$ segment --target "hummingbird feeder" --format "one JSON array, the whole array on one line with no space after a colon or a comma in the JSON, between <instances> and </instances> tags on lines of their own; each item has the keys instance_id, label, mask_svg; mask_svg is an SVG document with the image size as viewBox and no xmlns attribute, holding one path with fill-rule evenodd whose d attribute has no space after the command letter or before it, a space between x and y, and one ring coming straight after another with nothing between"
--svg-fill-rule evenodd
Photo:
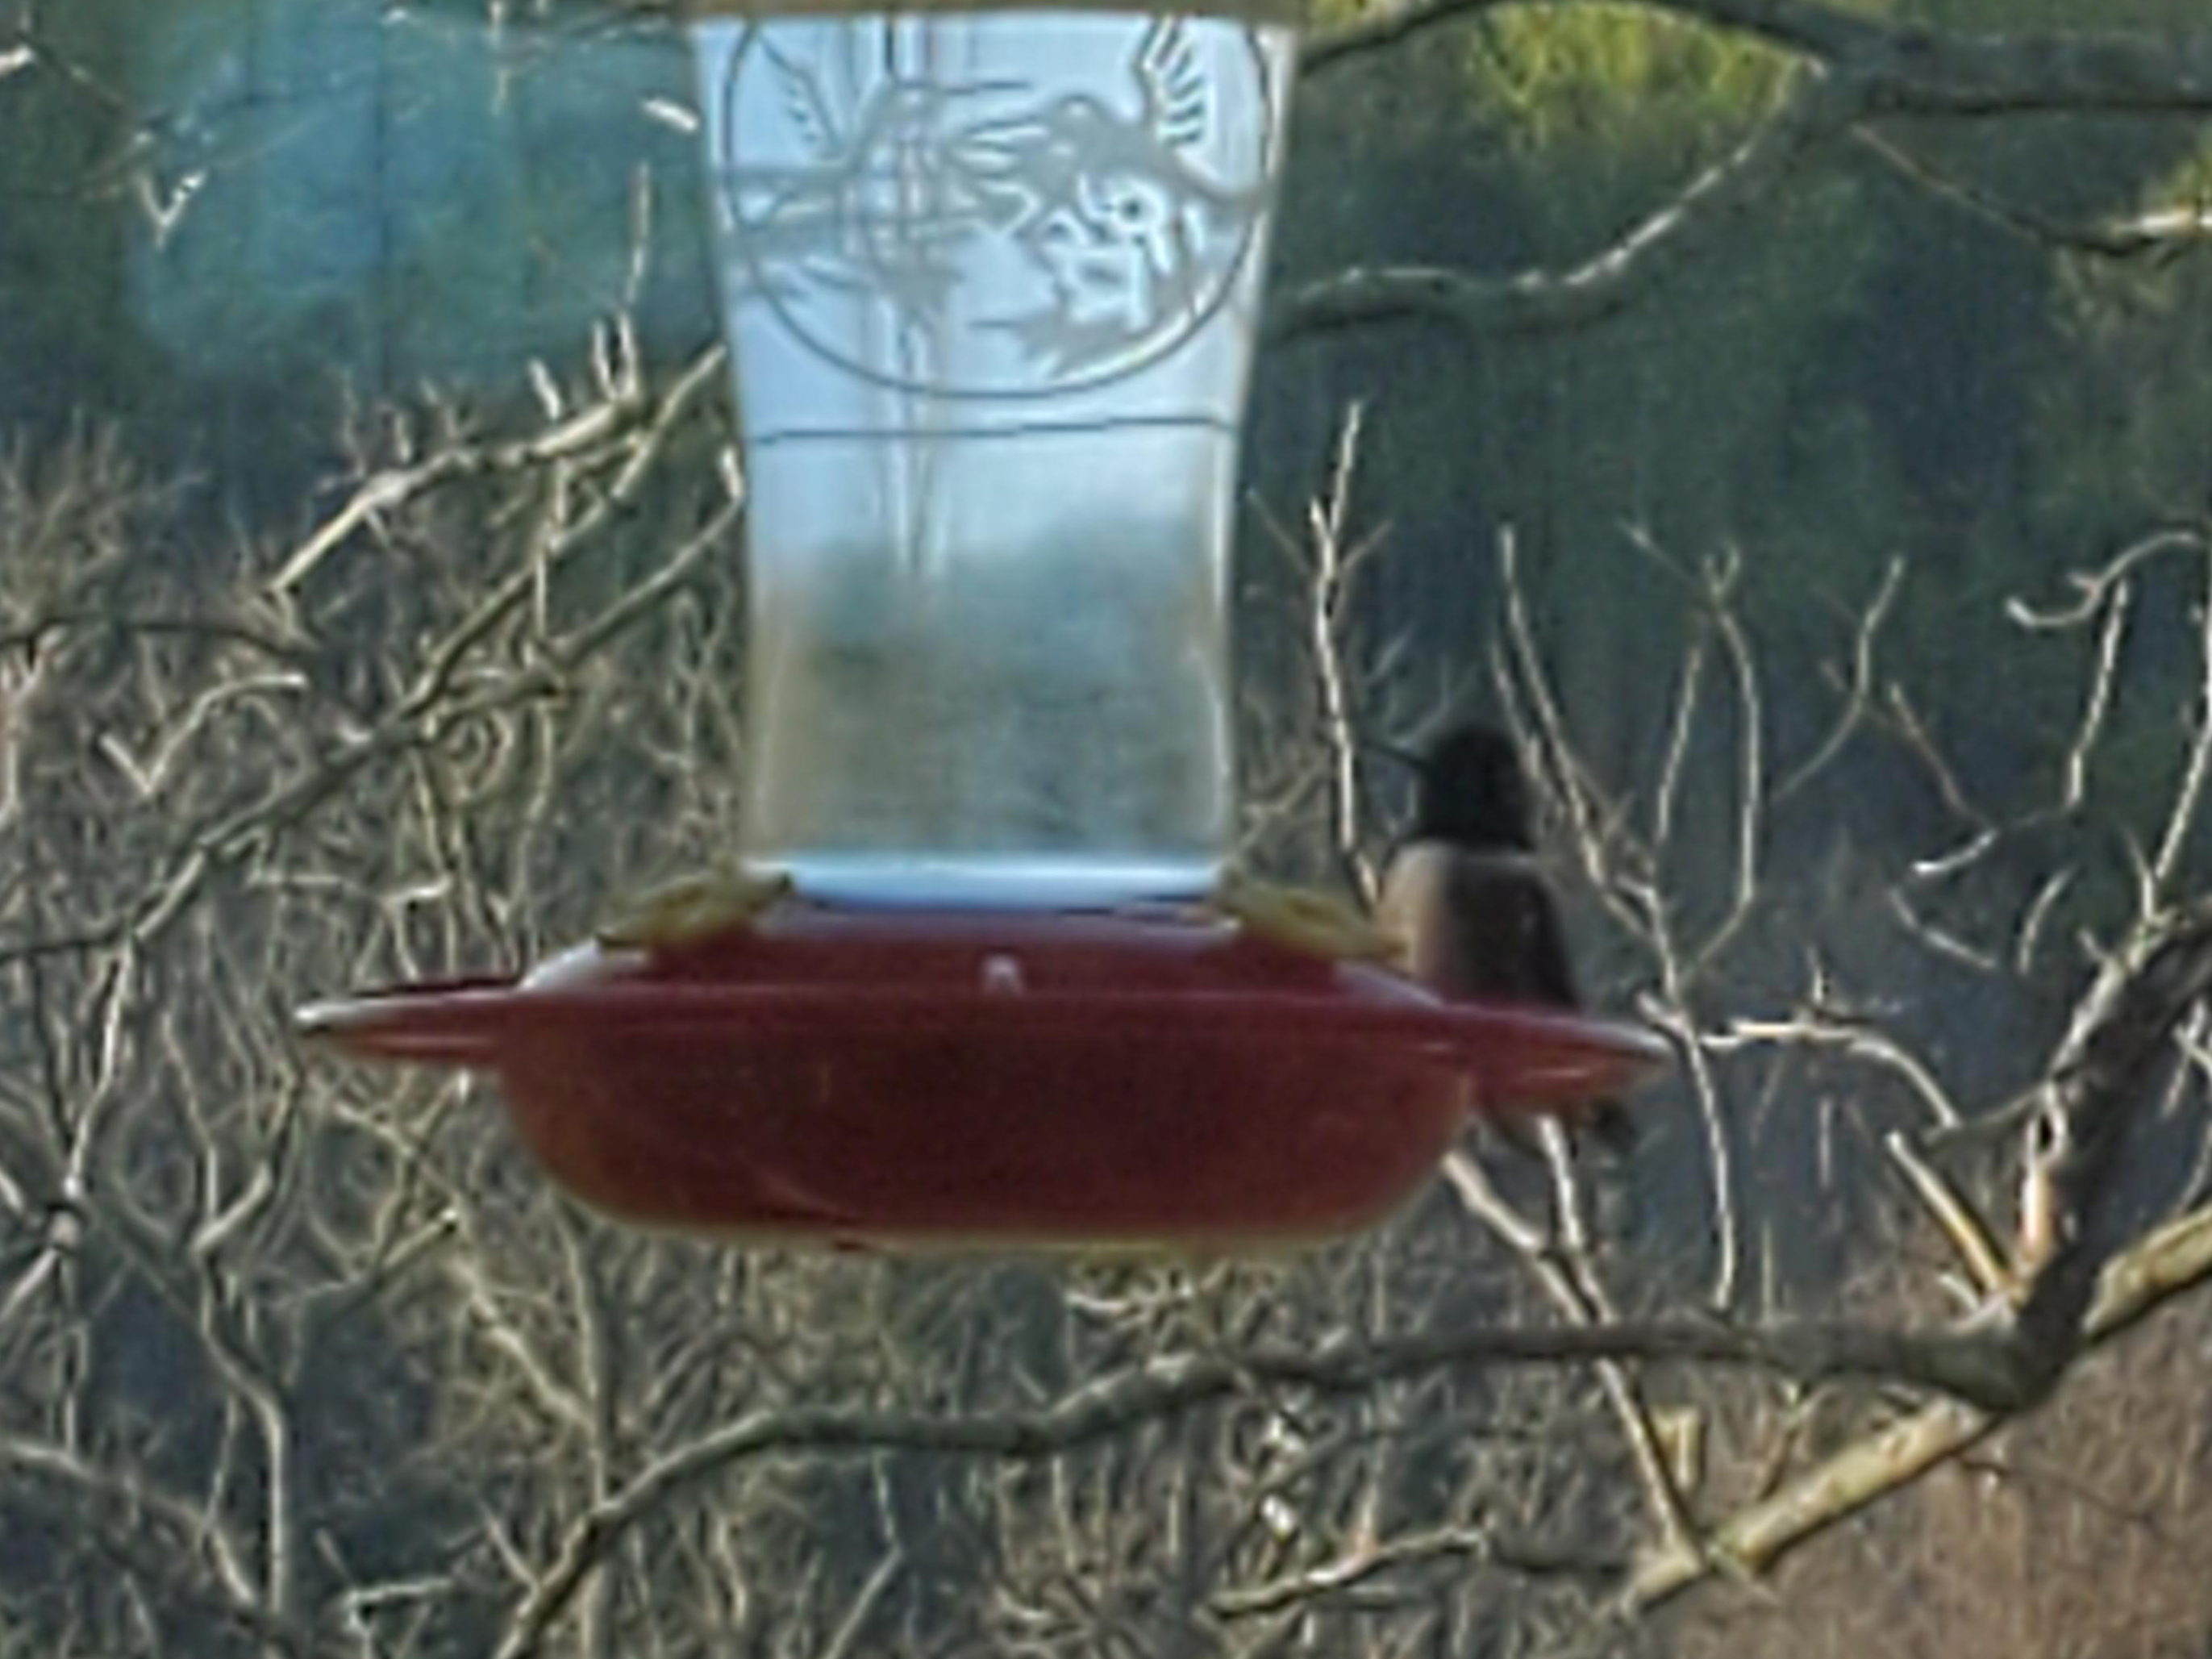
<instances>
[{"instance_id":1,"label":"hummingbird feeder","mask_svg":"<svg viewBox=\"0 0 2212 1659\"><path fill-rule=\"evenodd\" d=\"M702 1L688 22L700 88L718 262L749 484L743 877L691 884L525 977L379 991L305 1010L302 1029L356 1054L495 1073L522 1139L556 1180L592 1206L635 1223L789 1243L1223 1249L1330 1237L1381 1219L1427 1176L1472 1110L1553 1109L1624 1086L1660 1058L1638 1030L1567 1014L1438 999L1364 952L1316 901L1241 884L1229 867L1235 807L1227 639L1231 518L1240 430L1296 52L1294 19L1266 0L1224 0L1172 14L1121 0L1016 8L978 0L858 9L843 0Z\"/></svg>"}]
</instances>

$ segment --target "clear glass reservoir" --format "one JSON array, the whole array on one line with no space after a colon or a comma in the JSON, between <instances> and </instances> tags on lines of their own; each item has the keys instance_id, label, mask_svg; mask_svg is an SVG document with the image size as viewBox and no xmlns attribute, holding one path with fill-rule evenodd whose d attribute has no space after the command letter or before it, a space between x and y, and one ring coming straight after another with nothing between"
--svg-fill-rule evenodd
<instances>
[{"instance_id":1,"label":"clear glass reservoir","mask_svg":"<svg viewBox=\"0 0 2212 1659\"><path fill-rule=\"evenodd\" d=\"M701 16L692 25L708 133L720 274L750 482L745 854L819 896L852 902L1077 906L1203 892L1228 854L1234 811L1226 600L1237 451L1295 46L1290 22L1249 13L922 7L893 12L822 9Z\"/></svg>"}]
</instances>

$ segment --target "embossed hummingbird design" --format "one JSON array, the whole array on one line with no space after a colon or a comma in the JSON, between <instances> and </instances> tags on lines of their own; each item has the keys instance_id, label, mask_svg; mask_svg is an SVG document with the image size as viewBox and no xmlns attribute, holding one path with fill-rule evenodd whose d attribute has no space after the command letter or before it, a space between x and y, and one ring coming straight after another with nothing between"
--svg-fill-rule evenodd
<instances>
[{"instance_id":1,"label":"embossed hummingbird design","mask_svg":"<svg viewBox=\"0 0 2212 1659\"><path fill-rule=\"evenodd\" d=\"M1031 372L1057 379L1123 362L1202 315L1242 257L1266 198L1266 178L1231 185L1200 170L1194 153L1214 135L1213 82L1185 19L1160 17L1147 23L1126 62L1127 96L1045 88L1029 79L940 82L890 69L850 104L832 95L823 70L764 41L757 57L779 111L789 160L750 160L729 168L730 198L748 247L754 291L780 306L823 289L875 296L890 308L905 337L931 349L949 325L1010 335ZM1013 315L960 315L955 295L1002 293L1000 268L978 245L979 237L1005 251L1031 279L1014 284L1043 301Z\"/></svg>"},{"instance_id":2,"label":"embossed hummingbird design","mask_svg":"<svg viewBox=\"0 0 2212 1659\"><path fill-rule=\"evenodd\" d=\"M949 155L985 212L1049 281L1055 301L1040 311L995 321L1060 370L1085 367L1151 335L1169 319L1196 310L1213 266L1231 258L1263 203L1264 187L1226 187L1196 171L1183 154L1204 140L1211 120L1206 78L1182 19L1163 19L1149 25L1129 63L1136 108L1118 110L1089 94L1062 94L1037 111L969 125L953 133Z\"/></svg>"},{"instance_id":3,"label":"embossed hummingbird design","mask_svg":"<svg viewBox=\"0 0 2212 1659\"><path fill-rule=\"evenodd\" d=\"M942 129L947 110L963 100L1027 91L1027 83L997 81L935 83L894 76L877 83L848 120L841 122L811 69L771 50L769 53L791 126L812 155L806 162L781 167L751 166L733 170L733 183L765 198L748 214L749 234L768 264L795 264L812 280L825 285L877 292L903 312L926 313L936 309L959 277L949 250L988 222L961 178L948 167Z\"/></svg>"}]
</instances>

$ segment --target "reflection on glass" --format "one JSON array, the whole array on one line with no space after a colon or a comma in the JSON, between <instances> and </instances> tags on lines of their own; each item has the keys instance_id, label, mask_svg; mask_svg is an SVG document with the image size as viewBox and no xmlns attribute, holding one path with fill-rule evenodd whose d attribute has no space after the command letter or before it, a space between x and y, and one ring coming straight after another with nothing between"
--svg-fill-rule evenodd
<instances>
[{"instance_id":1,"label":"reflection on glass","mask_svg":"<svg viewBox=\"0 0 2212 1659\"><path fill-rule=\"evenodd\" d=\"M719 258L751 484L747 852L831 896L1066 904L1203 891L1224 855L1232 814L1224 598L1237 451L1292 46L1291 29L1233 18L1112 11L981 10L710 18L694 27L713 167Z\"/></svg>"}]
</instances>

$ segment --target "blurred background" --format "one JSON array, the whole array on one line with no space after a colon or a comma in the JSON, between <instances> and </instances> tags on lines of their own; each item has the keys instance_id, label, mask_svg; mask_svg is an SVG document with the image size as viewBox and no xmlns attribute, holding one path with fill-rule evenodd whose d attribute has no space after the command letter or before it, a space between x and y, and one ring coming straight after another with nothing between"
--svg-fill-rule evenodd
<instances>
[{"instance_id":1,"label":"blurred background","mask_svg":"<svg viewBox=\"0 0 2212 1659\"><path fill-rule=\"evenodd\" d=\"M1257 1386L1059 1449L1054 1415L1180 1354L1676 1309L1944 1318L2002 1289L1962 1236L2032 1266L2020 1111L2110 953L2203 891L2212 546L2212 40L2195 0L1495 5L1358 51L1314 50L1299 89L1243 463L1236 611L1248 858L1357 898L1406 817L1407 780L1377 751L1476 713L1525 735L1592 1000L1666 1030L1683 1056L1626 1162L1584 1172L1597 1231L1571 1294L1545 1273L1574 1230L1554 1172L1473 1132L1457 1170L1379 1237L1284 1261L1139 1265L830 1261L627 1237L544 1190L478 1085L311 1060L288 1035L294 1003L374 981L526 967L645 881L727 854L742 775L742 475L717 337L695 101L682 33L664 10L536 0L0 0L0 1654L1322 1655L1831 1652L2200 1655L2212 1650L2202 1297L2101 1355L2033 1422L1893 1477L1856 1520L1824 1512L1769 1590L1720 1577L1697 1543L1912 1418L1894 1390L1816 1389L1680 1367L1435 1371L1338 1394ZM2136 1240L2203 1213L2212 1141L2196 1012L2124 1159ZM1012 1462L948 1452L927 1423L1038 1419L1048 1450ZM1868 68L1950 92L1823 117L1817 94ZM2073 40L2094 23L2171 67L2165 90ZM819 1455L781 1413L822 1407L861 1423L847 1451ZM1356 41L1376 18L1329 0L1313 39Z\"/></svg>"}]
</instances>

